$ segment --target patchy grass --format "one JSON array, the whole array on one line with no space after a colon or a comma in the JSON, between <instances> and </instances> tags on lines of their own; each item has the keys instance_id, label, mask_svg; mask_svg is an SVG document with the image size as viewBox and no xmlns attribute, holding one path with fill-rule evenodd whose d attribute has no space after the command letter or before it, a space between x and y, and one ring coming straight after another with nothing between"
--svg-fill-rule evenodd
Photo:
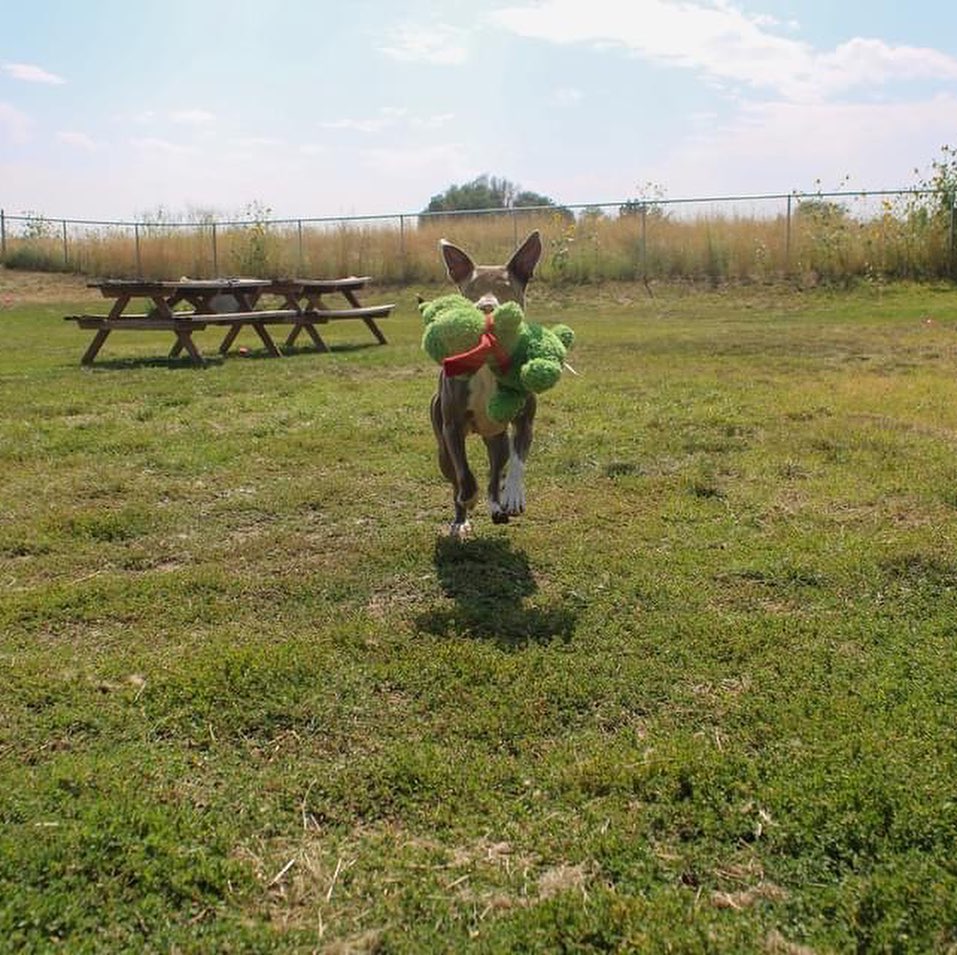
<instances>
[{"instance_id":1,"label":"patchy grass","mask_svg":"<svg viewBox=\"0 0 957 955\"><path fill-rule=\"evenodd\" d=\"M201 369L165 360L167 336L113 335L92 371L77 365L87 337L60 319L75 303L14 304L0 312L6 348L0 356L0 673L0 950L359 951L953 951L957 943L957 639L956 312L952 290L896 287L835 295L755 288L706 294L606 285L568 299L539 288L531 309L577 328L576 369L544 401L529 475L530 513L504 529L479 516L476 538L459 546L441 537L450 497L438 477L426 410L435 371L418 349L419 326L409 293L385 326L391 345L366 348L364 328L332 327L333 353L269 358L230 358Z\"/></svg>"}]
</instances>

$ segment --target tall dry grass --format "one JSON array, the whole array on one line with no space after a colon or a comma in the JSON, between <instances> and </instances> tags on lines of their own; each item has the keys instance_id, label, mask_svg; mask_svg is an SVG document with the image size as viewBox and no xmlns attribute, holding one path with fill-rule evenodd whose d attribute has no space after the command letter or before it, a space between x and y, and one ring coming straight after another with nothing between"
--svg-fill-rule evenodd
<instances>
[{"instance_id":1,"label":"tall dry grass","mask_svg":"<svg viewBox=\"0 0 957 955\"><path fill-rule=\"evenodd\" d=\"M252 222L240 225L71 226L68 232L33 230L32 234L7 237L7 267L66 269L92 276L160 279L236 275L269 276L336 276L366 273L385 283L431 282L444 278L435 245L444 236L467 248L480 261L500 261L532 228L541 230L545 250L539 277L551 283L584 283L611 280L657 279L719 282L764 282L793 277L806 282L842 283L860 279L919 279L957 276L952 221L925 209L887 203L876 213L865 217L832 202L808 201L773 216L731 212L705 207L681 215L658 204L631 215L597 207L578 214L535 211L433 218L417 217L321 222Z\"/></svg>"}]
</instances>

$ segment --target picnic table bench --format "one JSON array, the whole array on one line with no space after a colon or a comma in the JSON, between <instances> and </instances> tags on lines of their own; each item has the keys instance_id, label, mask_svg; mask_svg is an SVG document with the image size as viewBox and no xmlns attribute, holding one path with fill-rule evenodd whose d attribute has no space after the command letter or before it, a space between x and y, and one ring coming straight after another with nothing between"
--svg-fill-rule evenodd
<instances>
[{"instance_id":1,"label":"picnic table bench","mask_svg":"<svg viewBox=\"0 0 957 955\"><path fill-rule=\"evenodd\" d=\"M172 331L175 338L169 357L175 357L185 350L196 364L204 364L204 358L192 335L210 326L227 328L219 349L220 354L227 354L244 326L249 326L256 331L268 354L277 357L283 356L268 330L269 325L286 324L293 326L284 345L291 348L300 333L305 331L320 352L330 350L315 327L333 320L354 319L363 321L381 345L387 340L374 320L389 316L395 304L363 306L356 295L372 279L368 276L337 279L233 279L161 281L109 280L87 283L114 301L108 314L67 315L64 320L76 322L79 329L94 330L94 336L81 360L85 366L92 363L112 331L147 330ZM348 308L328 307L321 297L335 293L345 298ZM260 308L260 303L266 295L280 298L280 308ZM132 304L146 311L128 312Z\"/></svg>"}]
</instances>

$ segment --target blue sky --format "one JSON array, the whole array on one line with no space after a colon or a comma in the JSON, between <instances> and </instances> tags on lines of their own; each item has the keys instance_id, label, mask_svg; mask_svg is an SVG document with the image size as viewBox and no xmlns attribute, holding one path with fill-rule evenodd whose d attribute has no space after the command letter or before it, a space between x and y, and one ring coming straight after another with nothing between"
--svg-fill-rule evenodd
<instances>
[{"instance_id":1,"label":"blue sky","mask_svg":"<svg viewBox=\"0 0 957 955\"><path fill-rule=\"evenodd\" d=\"M899 3L772 0L435 0L325 2L321 0L94 0L36 0L4 4L0 36L0 206L12 215L30 211L50 217L136 218L162 208L175 217L200 211L235 217L254 204L282 217L415 212L446 187L488 172L565 203L611 202L651 193L674 197L913 186L946 144L957 145L957 5L952 1Z\"/></svg>"}]
</instances>

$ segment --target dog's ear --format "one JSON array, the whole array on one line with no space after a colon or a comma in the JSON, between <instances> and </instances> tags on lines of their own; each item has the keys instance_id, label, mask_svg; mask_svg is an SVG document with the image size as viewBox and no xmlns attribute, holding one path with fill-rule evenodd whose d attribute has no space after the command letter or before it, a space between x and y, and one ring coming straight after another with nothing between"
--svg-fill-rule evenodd
<instances>
[{"instance_id":1,"label":"dog's ear","mask_svg":"<svg viewBox=\"0 0 957 955\"><path fill-rule=\"evenodd\" d=\"M445 239L441 239L439 243L441 253L446 265L449 277L457 286L471 277L475 269L474 263L465 252Z\"/></svg>"},{"instance_id":2,"label":"dog's ear","mask_svg":"<svg viewBox=\"0 0 957 955\"><path fill-rule=\"evenodd\" d=\"M535 229L526 239L523 243L515 252L507 264L507 270L521 281L523 285L527 284L531 279L542 252L542 245L539 231Z\"/></svg>"}]
</instances>

